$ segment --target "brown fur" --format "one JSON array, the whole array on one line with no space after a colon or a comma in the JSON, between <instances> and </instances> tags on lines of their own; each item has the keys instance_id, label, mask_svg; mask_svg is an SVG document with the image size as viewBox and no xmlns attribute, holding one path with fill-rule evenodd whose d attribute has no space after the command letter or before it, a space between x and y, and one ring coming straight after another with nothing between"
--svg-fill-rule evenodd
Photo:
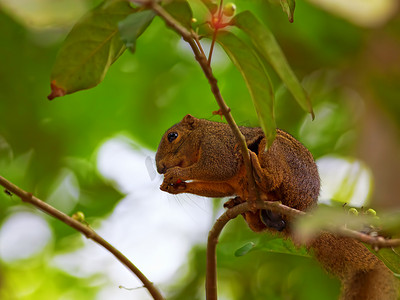
<instances>
[{"instance_id":1,"label":"brown fur","mask_svg":"<svg viewBox=\"0 0 400 300\"><path fill-rule=\"evenodd\" d=\"M158 172L166 175L160 188L164 191L175 194L182 193L190 193L202 196L214 197L237 196L226 203L226 207L231 207L248 199L248 185L242 157L235 139L228 125L195 118L188 114L181 122L171 127L164 135L157 150L156 161ZM304 211L311 209L315 206L319 195L320 181L316 165L309 151L291 135L278 129L276 137L271 147L265 152L266 141L262 129L242 127L240 129L245 138L250 152L256 183L260 190L270 201L279 201L288 206ZM308 244L324 268L342 280L342 300L396 300L398 293L398 281L383 263L360 243L352 239L339 237L329 233L323 233ZM281 231L287 236L291 236L290 221L285 216L272 215L268 221L272 223L272 230L259 211L245 213L244 218L253 231L273 230L279 228L274 222L284 221L286 225ZM173 141L169 141L168 137L170 133L178 134Z\"/></svg>"}]
</instances>

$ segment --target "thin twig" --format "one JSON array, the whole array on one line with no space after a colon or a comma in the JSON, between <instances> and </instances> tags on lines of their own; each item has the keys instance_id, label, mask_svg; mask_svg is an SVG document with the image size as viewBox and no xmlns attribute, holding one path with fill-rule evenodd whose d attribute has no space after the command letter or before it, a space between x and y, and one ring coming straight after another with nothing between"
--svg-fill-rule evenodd
<instances>
[{"instance_id":1,"label":"thin twig","mask_svg":"<svg viewBox=\"0 0 400 300\"><path fill-rule=\"evenodd\" d=\"M379 250L381 248L387 248L396 247L400 246L400 239L385 239L384 237L380 236L373 236L360 232L349 229L344 227L342 227L335 229L331 230L333 231L340 235L352 238L359 241L370 245L375 249Z\"/></svg>"},{"instance_id":2,"label":"thin twig","mask_svg":"<svg viewBox=\"0 0 400 300\"><path fill-rule=\"evenodd\" d=\"M212 41L210 48L208 59L208 66L211 66L212 55L214 50L214 47L218 31L219 28L218 27L214 27L214 29ZM212 20L212 24L219 23L221 22L222 18L222 10L223 0L220 0L220 2L217 14L217 22L214 21L216 20ZM214 16L211 17L214 18Z\"/></svg>"},{"instance_id":3,"label":"thin twig","mask_svg":"<svg viewBox=\"0 0 400 300\"><path fill-rule=\"evenodd\" d=\"M29 193L20 188L7 180L4 177L0 176L0 184L8 191L20 197L23 202L29 203L49 215L60 220L60 221L80 232L87 237L103 247L116 257L117 259L135 275L140 279L144 286L149 292L155 300L164 300L164 299L160 292L135 265L118 250L100 236L92 229L88 226L78 221L58 210Z\"/></svg>"},{"instance_id":4,"label":"thin twig","mask_svg":"<svg viewBox=\"0 0 400 300\"><path fill-rule=\"evenodd\" d=\"M211 43L209 52L208 61L208 66L211 66L212 55L214 50L215 43L218 31L217 27L216 29L215 27L213 34L212 42Z\"/></svg>"},{"instance_id":5,"label":"thin twig","mask_svg":"<svg viewBox=\"0 0 400 300\"><path fill-rule=\"evenodd\" d=\"M197 35L198 34L192 31L192 35L195 42L202 55L205 56L205 53L203 49L199 40L199 36Z\"/></svg>"},{"instance_id":6,"label":"thin twig","mask_svg":"<svg viewBox=\"0 0 400 300\"><path fill-rule=\"evenodd\" d=\"M230 112L230 109L223 99L218 86L217 81L213 74L211 66L208 65L208 59L199 49L190 31L189 31L184 27L175 19L161 6L153 0L148 0L147 5L150 8L165 21L166 25L173 29L175 31L190 45L195 57L202 69L210 85L213 94L221 111L230 127L239 145L242 154L249 186L249 195L248 199L254 211L254 203L263 203L259 198L259 194L255 184L249 152L245 138L239 129Z\"/></svg>"}]
</instances>

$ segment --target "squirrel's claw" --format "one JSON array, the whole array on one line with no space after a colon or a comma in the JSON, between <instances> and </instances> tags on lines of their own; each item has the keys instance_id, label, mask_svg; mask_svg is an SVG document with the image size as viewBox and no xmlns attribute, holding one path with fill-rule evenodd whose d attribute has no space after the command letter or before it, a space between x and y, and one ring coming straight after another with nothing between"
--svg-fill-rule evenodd
<instances>
[{"instance_id":1,"label":"squirrel's claw","mask_svg":"<svg viewBox=\"0 0 400 300\"><path fill-rule=\"evenodd\" d=\"M237 197L230 199L224 203L223 207L229 209L234 207L244 202L240 197Z\"/></svg>"},{"instance_id":2,"label":"squirrel's claw","mask_svg":"<svg viewBox=\"0 0 400 300\"><path fill-rule=\"evenodd\" d=\"M163 182L160 187L161 190L172 194L176 194L184 192L184 191L186 188L186 182L183 181L179 179L175 180L171 178L167 177L165 177Z\"/></svg>"}]
</instances>

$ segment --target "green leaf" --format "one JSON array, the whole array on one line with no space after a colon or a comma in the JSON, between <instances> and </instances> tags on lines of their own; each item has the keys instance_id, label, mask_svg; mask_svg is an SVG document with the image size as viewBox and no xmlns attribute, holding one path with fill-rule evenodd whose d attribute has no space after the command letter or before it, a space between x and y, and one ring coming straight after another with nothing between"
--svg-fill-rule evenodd
<instances>
[{"instance_id":1,"label":"green leaf","mask_svg":"<svg viewBox=\"0 0 400 300\"><path fill-rule=\"evenodd\" d=\"M125 18L134 11L127 0L112 0L104 2L86 15L74 26L64 42L59 52L51 74L51 81L52 93L47 97L50 99L93 87L101 82L112 63L124 52L126 48L120 37L118 29L118 22Z\"/></svg>"},{"instance_id":2,"label":"green leaf","mask_svg":"<svg viewBox=\"0 0 400 300\"><path fill-rule=\"evenodd\" d=\"M280 0L281 5L283 10L288 16L289 22L291 22L291 24L294 20L295 0Z\"/></svg>"},{"instance_id":3,"label":"green leaf","mask_svg":"<svg viewBox=\"0 0 400 300\"><path fill-rule=\"evenodd\" d=\"M237 257L243 256L250 252L254 247L256 245L252 242L249 242L235 251L234 255Z\"/></svg>"},{"instance_id":4,"label":"green leaf","mask_svg":"<svg viewBox=\"0 0 400 300\"><path fill-rule=\"evenodd\" d=\"M314 119L314 115L309 97L297 78L293 71L290 67L282 51L275 38L268 28L261 23L250 11L245 11L235 16L232 23L245 32L250 38L254 46L262 57L263 57L270 63L281 79L285 84L301 107L312 115Z\"/></svg>"},{"instance_id":5,"label":"green leaf","mask_svg":"<svg viewBox=\"0 0 400 300\"><path fill-rule=\"evenodd\" d=\"M291 240L280 238L274 238L266 237L268 238L262 237L256 245L254 242L249 242L235 251L234 255L237 257L243 256L251 252L259 250L266 252L279 253L299 256L306 257L311 257L306 248L304 247L296 247Z\"/></svg>"},{"instance_id":6,"label":"green leaf","mask_svg":"<svg viewBox=\"0 0 400 300\"><path fill-rule=\"evenodd\" d=\"M164 6L164 9L173 17L178 21L185 27L189 29L193 28L192 27L192 22L193 14L190 6L188 2L187 1L177 0L179 1L174 1Z\"/></svg>"},{"instance_id":7,"label":"green leaf","mask_svg":"<svg viewBox=\"0 0 400 300\"><path fill-rule=\"evenodd\" d=\"M393 272L395 276L400 278L400 248L393 248L391 249L387 248L383 248L378 251L373 250L371 246L366 244L365 244L368 249L374 254Z\"/></svg>"},{"instance_id":8,"label":"green leaf","mask_svg":"<svg viewBox=\"0 0 400 300\"><path fill-rule=\"evenodd\" d=\"M131 52L135 52L136 48L136 43L137 39L147 28L151 23L154 17L155 17L155 13L151 10L143 10L131 14L126 18L118 23L119 32L122 40L125 44L130 50Z\"/></svg>"},{"instance_id":9,"label":"green leaf","mask_svg":"<svg viewBox=\"0 0 400 300\"><path fill-rule=\"evenodd\" d=\"M268 141L268 147L272 144L276 134L276 127L274 117L273 105L274 99L274 94L271 82L269 77L254 51L235 35L229 32L220 32L217 36L217 42L221 45L232 61L241 73L246 83L255 107L259 121Z\"/></svg>"},{"instance_id":10,"label":"green leaf","mask_svg":"<svg viewBox=\"0 0 400 300\"><path fill-rule=\"evenodd\" d=\"M210 12L210 13L214 14L217 10L218 9L218 5L214 2L216 1L210 0L201 0L202 2L207 8Z\"/></svg>"},{"instance_id":11,"label":"green leaf","mask_svg":"<svg viewBox=\"0 0 400 300\"><path fill-rule=\"evenodd\" d=\"M289 240L281 238L274 238L276 239L271 239L260 243L260 244L253 248L253 250L261 250L261 251L277 253L287 254L306 257L311 257L305 247L296 247L291 240Z\"/></svg>"}]
</instances>

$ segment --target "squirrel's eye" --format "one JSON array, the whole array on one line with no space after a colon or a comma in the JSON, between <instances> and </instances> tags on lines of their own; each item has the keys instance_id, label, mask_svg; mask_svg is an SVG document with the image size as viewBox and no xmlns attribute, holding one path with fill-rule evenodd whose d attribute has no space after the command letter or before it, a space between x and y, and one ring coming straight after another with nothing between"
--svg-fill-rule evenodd
<instances>
[{"instance_id":1,"label":"squirrel's eye","mask_svg":"<svg viewBox=\"0 0 400 300\"><path fill-rule=\"evenodd\" d=\"M169 133L167 137L169 142L171 142L175 140L178 136L178 133L174 132L170 132L172 133Z\"/></svg>"}]
</instances>

